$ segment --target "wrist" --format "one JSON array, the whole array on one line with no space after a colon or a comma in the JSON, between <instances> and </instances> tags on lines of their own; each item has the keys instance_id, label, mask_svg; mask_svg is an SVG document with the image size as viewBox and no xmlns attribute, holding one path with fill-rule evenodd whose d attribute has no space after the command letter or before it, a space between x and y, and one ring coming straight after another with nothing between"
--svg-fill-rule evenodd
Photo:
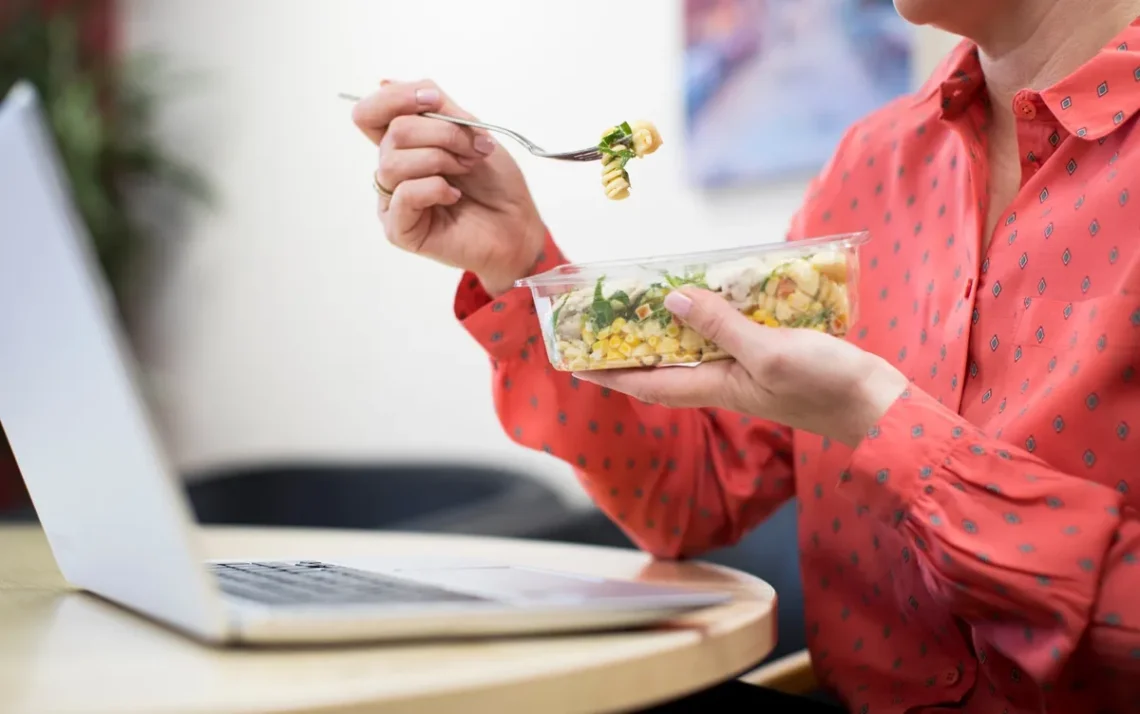
<instances>
[{"instance_id":1,"label":"wrist","mask_svg":"<svg viewBox=\"0 0 1140 714\"><path fill-rule=\"evenodd\" d=\"M526 275L519 275L515 277L507 277L484 274L476 274L479 280L484 289L491 298L498 298L513 289L515 281Z\"/></svg>"},{"instance_id":2,"label":"wrist","mask_svg":"<svg viewBox=\"0 0 1140 714\"><path fill-rule=\"evenodd\" d=\"M891 407L910 386L909 380L900 372L884 360L876 356L868 355L868 364L860 369L861 376L853 386L850 405L840 411L843 420L836 438L841 442L853 448L857 447L872 427L881 421Z\"/></svg>"},{"instance_id":3,"label":"wrist","mask_svg":"<svg viewBox=\"0 0 1140 714\"><path fill-rule=\"evenodd\" d=\"M497 298L512 290L516 281L534 274L541 260L547 233L545 226L539 221L523 232L521 243L523 249L517 252L512 261L505 261L492 270L476 273L485 291L493 298Z\"/></svg>"}]
</instances>

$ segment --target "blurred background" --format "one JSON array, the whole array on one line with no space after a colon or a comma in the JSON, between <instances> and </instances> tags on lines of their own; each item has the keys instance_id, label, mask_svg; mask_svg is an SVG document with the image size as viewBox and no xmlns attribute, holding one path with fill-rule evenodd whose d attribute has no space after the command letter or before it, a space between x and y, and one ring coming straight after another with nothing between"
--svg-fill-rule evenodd
<instances>
[{"instance_id":1,"label":"blurred background","mask_svg":"<svg viewBox=\"0 0 1140 714\"><path fill-rule=\"evenodd\" d=\"M501 432L491 402L488 361L451 315L456 272L401 253L387 244L374 214L374 149L355 129L337 92L368 93L382 79L433 78L464 107L486 120L510 126L548 147L578 148L619 121L646 118L658 123L666 146L638 171L636 196L620 204L603 199L594 167L539 161L516 151L546 222L572 260L589 260L780 241L809 176L828 157L845 123L920 82L956 40L939 32L903 28L885 1L832 0L589 0L539 4L522 0L241 0L7 0L0 5L0 94L20 75L33 79L45 94L79 204L113 283L163 437L202 522L430 530L566 540L628 547L628 541L591 506L566 465L514 446ZM781 594L780 654L802 648L793 503L741 544L709 557L767 578ZM0 437L0 519L34 519L14 461ZM858 55L861 81L838 92L825 69ZM765 153L797 115L814 129L784 143L801 148L794 155ZM740 134L759 138L727 166L722 143Z\"/></svg>"},{"instance_id":2,"label":"blurred background","mask_svg":"<svg viewBox=\"0 0 1140 714\"><path fill-rule=\"evenodd\" d=\"M684 30L685 38L684 70L687 131L685 148L691 175L699 185L716 186L762 180L785 180L813 173L825 163L845 130L856 120L889 101L910 91L913 84L914 29L895 12L892 0L685 0Z\"/></svg>"}]
</instances>

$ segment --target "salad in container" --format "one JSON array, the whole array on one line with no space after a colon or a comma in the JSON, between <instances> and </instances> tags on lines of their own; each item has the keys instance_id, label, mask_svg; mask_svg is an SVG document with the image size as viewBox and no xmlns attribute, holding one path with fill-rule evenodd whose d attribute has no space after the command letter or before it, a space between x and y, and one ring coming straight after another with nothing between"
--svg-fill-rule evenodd
<instances>
[{"instance_id":1,"label":"salad in container","mask_svg":"<svg viewBox=\"0 0 1140 714\"><path fill-rule=\"evenodd\" d=\"M688 365L729 358L728 354L690 328L664 307L664 297L671 291L691 285L720 295L733 307L756 322L771 327L812 329L844 337L855 318L859 247L870 238L863 232L743 248L632 260L567 265L518 281L515 286L531 289L550 362L556 370L572 371Z\"/></svg>"}]
</instances>

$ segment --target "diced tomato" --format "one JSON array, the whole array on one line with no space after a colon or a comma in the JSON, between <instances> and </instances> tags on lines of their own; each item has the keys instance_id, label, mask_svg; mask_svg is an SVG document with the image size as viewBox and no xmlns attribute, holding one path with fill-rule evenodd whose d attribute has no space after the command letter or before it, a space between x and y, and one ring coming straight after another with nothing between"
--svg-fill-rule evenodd
<instances>
[{"instance_id":1,"label":"diced tomato","mask_svg":"<svg viewBox=\"0 0 1140 714\"><path fill-rule=\"evenodd\" d=\"M776 290L776 296L780 298L786 298L797 290L797 285L792 279L784 277L786 278L781 278Z\"/></svg>"}]
</instances>

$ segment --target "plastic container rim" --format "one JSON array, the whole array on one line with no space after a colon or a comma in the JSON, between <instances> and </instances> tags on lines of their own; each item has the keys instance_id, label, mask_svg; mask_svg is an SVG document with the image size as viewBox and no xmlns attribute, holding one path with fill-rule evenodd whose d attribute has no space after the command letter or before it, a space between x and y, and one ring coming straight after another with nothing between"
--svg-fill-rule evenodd
<instances>
[{"instance_id":1,"label":"plastic container rim","mask_svg":"<svg viewBox=\"0 0 1140 714\"><path fill-rule=\"evenodd\" d=\"M699 252L635 259L565 264L539 274L517 280L513 286L531 288L570 284L596 279L599 274L630 268L651 269L656 266L684 263L690 264L719 262L747 256L805 249L826 246L850 249L864 244L870 240L869 231L859 231L800 240Z\"/></svg>"}]
</instances>

